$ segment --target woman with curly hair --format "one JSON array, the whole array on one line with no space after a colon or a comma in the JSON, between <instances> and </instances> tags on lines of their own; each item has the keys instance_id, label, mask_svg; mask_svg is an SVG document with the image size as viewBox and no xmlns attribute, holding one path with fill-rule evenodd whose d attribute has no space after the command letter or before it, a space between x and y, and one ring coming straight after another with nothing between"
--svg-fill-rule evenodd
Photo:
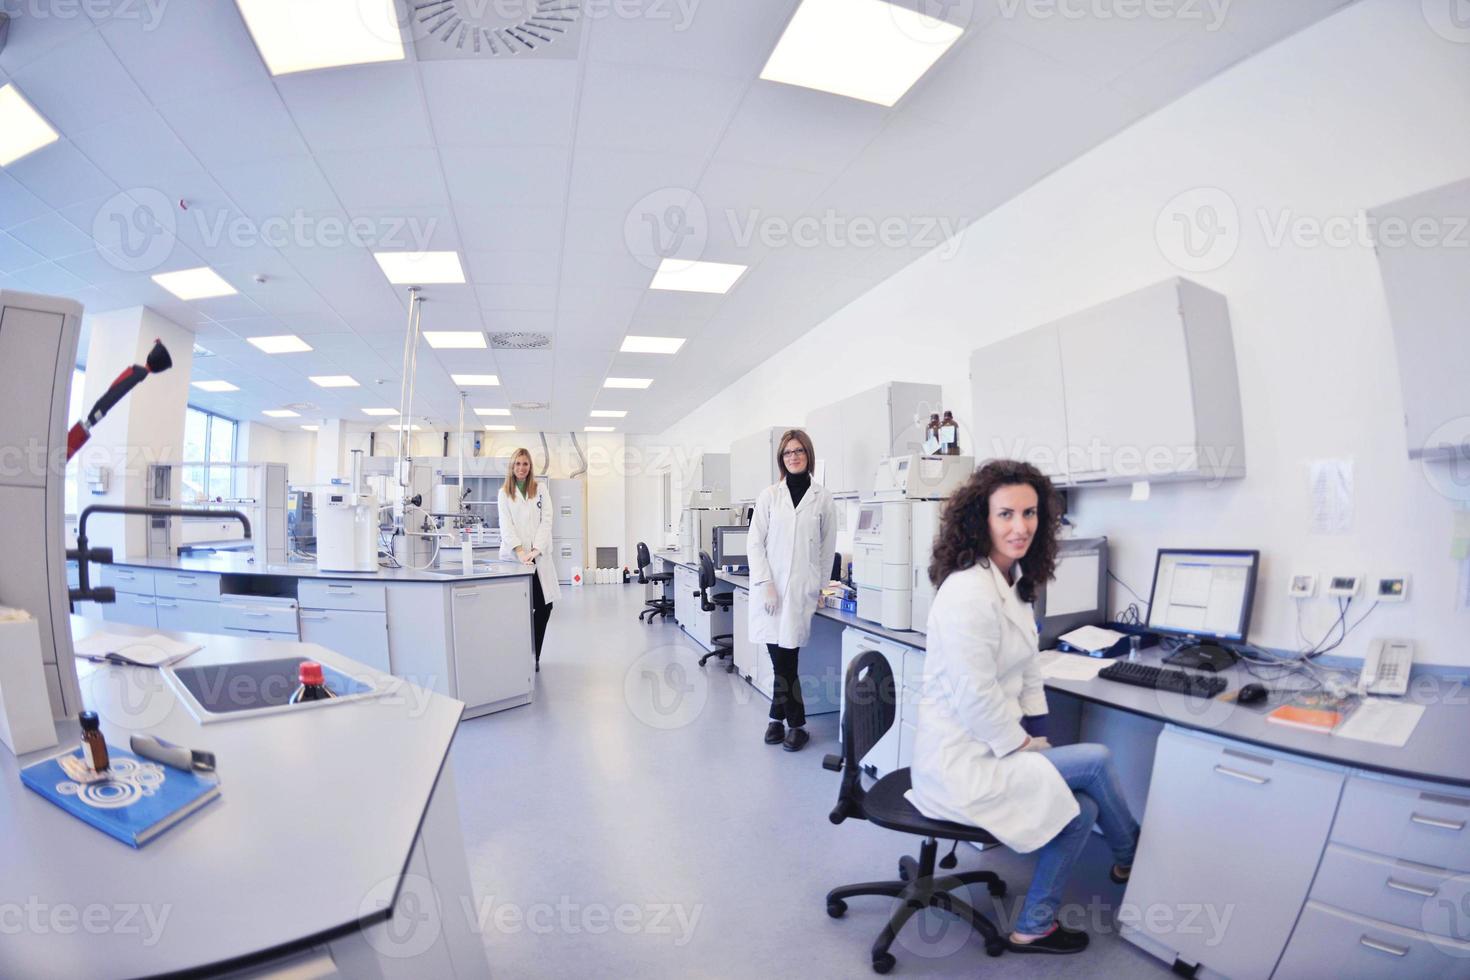
<instances>
[{"instance_id":1,"label":"woman with curly hair","mask_svg":"<svg viewBox=\"0 0 1470 980\"><path fill-rule=\"evenodd\" d=\"M1100 825L1117 862L1110 871L1114 882L1126 881L1136 851L1139 829L1125 802L1107 747L1093 743L1052 747L1044 736L1043 720L1048 710L1038 660L1038 635L1031 603L1055 572L1061 503L1048 478L1031 465L1014 461L992 461L979 470L945 506L928 575L938 589L928 618L924 687L917 726L909 800L927 817L980 826L1016 852L1039 851L1036 871L1008 944L1012 952L1076 953L1088 946L1087 933L1064 928L1055 920L1063 887L1095 824Z\"/></svg>"}]
</instances>

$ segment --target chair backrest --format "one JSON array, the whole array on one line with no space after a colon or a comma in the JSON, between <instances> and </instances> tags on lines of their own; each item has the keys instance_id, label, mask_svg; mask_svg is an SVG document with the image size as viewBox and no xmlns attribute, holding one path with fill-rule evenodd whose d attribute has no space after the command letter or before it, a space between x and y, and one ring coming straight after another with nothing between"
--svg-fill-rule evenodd
<instances>
[{"instance_id":1,"label":"chair backrest","mask_svg":"<svg viewBox=\"0 0 1470 980\"><path fill-rule=\"evenodd\" d=\"M842 733L842 780L837 808L831 814L832 823L839 823L848 816L862 817L861 804L864 794L861 783L861 760L886 734L895 722L897 714L896 680L888 660L879 652L870 650L861 654L850 664L844 679Z\"/></svg>"},{"instance_id":2,"label":"chair backrest","mask_svg":"<svg viewBox=\"0 0 1470 980\"><path fill-rule=\"evenodd\" d=\"M640 541L637 545L637 562L638 582L646 584L647 580L643 571L650 566L652 561L650 552L646 543Z\"/></svg>"},{"instance_id":3,"label":"chair backrest","mask_svg":"<svg viewBox=\"0 0 1470 980\"><path fill-rule=\"evenodd\" d=\"M707 552L701 551L699 555L700 561L699 582L700 590L697 594L701 601L701 609L705 612L713 611L716 607L710 600L709 591L715 587L716 581L713 560Z\"/></svg>"}]
</instances>

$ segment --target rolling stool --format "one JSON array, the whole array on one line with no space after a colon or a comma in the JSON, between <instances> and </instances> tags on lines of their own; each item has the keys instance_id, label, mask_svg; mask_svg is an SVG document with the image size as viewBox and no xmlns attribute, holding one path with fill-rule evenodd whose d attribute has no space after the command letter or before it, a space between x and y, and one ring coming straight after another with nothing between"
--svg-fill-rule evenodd
<instances>
[{"instance_id":1,"label":"rolling stool","mask_svg":"<svg viewBox=\"0 0 1470 980\"><path fill-rule=\"evenodd\" d=\"M652 557L646 543L640 541L637 546L637 560L638 564L637 581L642 584L658 583L660 586L673 581L673 572L651 572ZM645 608L639 613L639 619L651 624L653 617L657 615L665 618L674 615L674 601L661 595L657 598L645 600Z\"/></svg>"}]
</instances>

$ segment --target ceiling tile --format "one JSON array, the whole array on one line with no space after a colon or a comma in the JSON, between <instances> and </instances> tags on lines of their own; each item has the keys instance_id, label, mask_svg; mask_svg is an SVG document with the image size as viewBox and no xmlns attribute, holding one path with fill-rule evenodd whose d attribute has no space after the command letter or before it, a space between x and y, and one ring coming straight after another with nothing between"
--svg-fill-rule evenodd
<instances>
[{"instance_id":1,"label":"ceiling tile","mask_svg":"<svg viewBox=\"0 0 1470 980\"><path fill-rule=\"evenodd\" d=\"M79 278L56 264L47 262L9 273L16 287L24 291L48 295L69 296L87 285Z\"/></svg>"},{"instance_id":2,"label":"ceiling tile","mask_svg":"<svg viewBox=\"0 0 1470 980\"><path fill-rule=\"evenodd\" d=\"M622 64L594 63L587 66L577 129L577 146L627 150L645 153L664 153L706 159L714 148L749 81L701 73Z\"/></svg>"},{"instance_id":3,"label":"ceiling tile","mask_svg":"<svg viewBox=\"0 0 1470 980\"><path fill-rule=\"evenodd\" d=\"M13 163L8 167L9 173L34 195L53 208L61 208L93 197L103 197L117 192L118 186L108 178L68 141L59 140Z\"/></svg>"},{"instance_id":4,"label":"ceiling tile","mask_svg":"<svg viewBox=\"0 0 1470 980\"><path fill-rule=\"evenodd\" d=\"M93 30L94 26L79 4L71 6L32 0L26 3L7 2L0 7L13 18L7 43L0 53L0 71L14 75L30 64L46 56L59 47Z\"/></svg>"},{"instance_id":5,"label":"ceiling tile","mask_svg":"<svg viewBox=\"0 0 1470 980\"><path fill-rule=\"evenodd\" d=\"M525 251L558 254L561 246L564 211L560 206L547 208L475 206L457 202L455 208L464 247L470 251L509 252Z\"/></svg>"},{"instance_id":6,"label":"ceiling tile","mask_svg":"<svg viewBox=\"0 0 1470 980\"><path fill-rule=\"evenodd\" d=\"M654 196L661 199L671 191L689 190L694 187L704 167L702 158L657 153L579 149L574 161L571 191L568 202L572 208L607 210L635 215L647 206L645 199Z\"/></svg>"},{"instance_id":7,"label":"ceiling tile","mask_svg":"<svg viewBox=\"0 0 1470 980\"><path fill-rule=\"evenodd\" d=\"M0 228L7 228L40 216L51 210L50 206L35 196L5 171L0 170Z\"/></svg>"},{"instance_id":8,"label":"ceiling tile","mask_svg":"<svg viewBox=\"0 0 1470 980\"><path fill-rule=\"evenodd\" d=\"M542 286L555 284L558 274L559 258L556 251L487 251L471 250L464 253L467 275L472 282L490 285Z\"/></svg>"},{"instance_id":9,"label":"ceiling tile","mask_svg":"<svg viewBox=\"0 0 1470 980\"><path fill-rule=\"evenodd\" d=\"M346 209L403 207L410 208L445 207L449 202L440 169L438 153L432 148L394 147L364 151L316 153L317 162Z\"/></svg>"},{"instance_id":10,"label":"ceiling tile","mask_svg":"<svg viewBox=\"0 0 1470 980\"><path fill-rule=\"evenodd\" d=\"M475 291L481 306L489 318L493 312L510 311L555 311L558 290L553 284L520 283L478 284ZM482 255L490 253L477 253Z\"/></svg>"},{"instance_id":11,"label":"ceiling tile","mask_svg":"<svg viewBox=\"0 0 1470 980\"><path fill-rule=\"evenodd\" d=\"M336 152L382 148L433 147L434 140L427 121L417 73L421 68L407 62L343 67L327 71L305 72L277 78L276 86L307 142L316 152Z\"/></svg>"},{"instance_id":12,"label":"ceiling tile","mask_svg":"<svg viewBox=\"0 0 1470 980\"><path fill-rule=\"evenodd\" d=\"M714 157L714 162L739 163L831 174L840 173L881 130L891 114L878 106L776 83L757 81L746 95Z\"/></svg>"},{"instance_id":13,"label":"ceiling tile","mask_svg":"<svg viewBox=\"0 0 1470 980\"><path fill-rule=\"evenodd\" d=\"M9 232L11 237L48 259L54 259L86 251L92 247L92 240L67 221L58 213L54 213L13 227Z\"/></svg>"},{"instance_id":14,"label":"ceiling tile","mask_svg":"<svg viewBox=\"0 0 1470 980\"><path fill-rule=\"evenodd\" d=\"M147 110L148 104L128 74L99 35L89 31L67 41L15 73L14 80L29 102L66 136L114 118ZM10 33L15 35L21 28L18 24Z\"/></svg>"},{"instance_id":15,"label":"ceiling tile","mask_svg":"<svg viewBox=\"0 0 1470 980\"><path fill-rule=\"evenodd\" d=\"M274 86L269 82L260 82L202 95L192 89L187 98L161 105L159 110L178 136L209 168L238 168L246 164L260 164L269 161L272 169L284 158L306 157L308 150ZM229 120L229 125L221 125L221 120Z\"/></svg>"},{"instance_id":16,"label":"ceiling tile","mask_svg":"<svg viewBox=\"0 0 1470 980\"><path fill-rule=\"evenodd\" d=\"M177 137L156 110L150 109L113 119L76 133L71 140L99 169L124 188L155 187L163 176L198 171L199 162Z\"/></svg>"},{"instance_id":17,"label":"ceiling tile","mask_svg":"<svg viewBox=\"0 0 1470 980\"><path fill-rule=\"evenodd\" d=\"M638 17L601 17L594 22L588 47L590 60L718 73L743 80L757 77L796 5L796 0L742 0L738 3L673 3L645 5Z\"/></svg>"},{"instance_id":18,"label":"ceiling tile","mask_svg":"<svg viewBox=\"0 0 1470 980\"><path fill-rule=\"evenodd\" d=\"M101 34L145 94L157 105L270 80L268 73L232 0L193 0L183 3L138 2L113 4L115 11L136 10L140 16L112 16L98 26ZM152 16L154 9L163 13Z\"/></svg>"},{"instance_id":19,"label":"ceiling tile","mask_svg":"<svg viewBox=\"0 0 1470 980\"><path fill-rule=\"evenodd\" d=\"M570 143L577 91L578 63L572 60L543 59L530 61L508 60L423 62L419 67L435 136L441 146L552 146Z\"/></svg>"},{"instance_id":20,"label":"ceiling tile","mask_svg":"<svg viewBox=\"0 0 1470 980\"><path fill-rule=\"evenodd\" d=\"M0 233L0 272L8 273L42 264L47 258L6 233Z\"/></svg>"},{"instance_id":21,"label":"ceiling tile","mask_svg":"<svg viewBox=\"0 0 1470 980\"><path fill-rule=\"evenodd\" d=\"M445 174L454 203L486 207L516 206L557 207L564 202L570 152L566 147L445 147L441 151Z\"/></svg>"}]
</instances>

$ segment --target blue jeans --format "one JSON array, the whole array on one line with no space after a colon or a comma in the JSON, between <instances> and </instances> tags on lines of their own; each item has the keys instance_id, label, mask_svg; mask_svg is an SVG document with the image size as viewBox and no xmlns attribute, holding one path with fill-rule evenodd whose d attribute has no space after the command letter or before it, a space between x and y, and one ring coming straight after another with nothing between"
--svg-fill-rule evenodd
<instances>
[{"instance_id":1,"label":"blue jeans","mask_svg":"<svg viewBox=\"0 0 1470 980\"><path fill-rule=\"evenodd\" d=\"M1107 747L1099 744L1084 743L1053 748L1042 752L1055 766L1069 787L1074 790L1081 812L1050 841L1037 851L1038 861L1032 881L1014 928L1016 932L1034 935L1047 932L1056 918L1063 888L1073 866L1082 852L1094 823L1100 826L1118 864L1131 865L1137 848L1139 826L1129 810Z\"/></svg>"}]
</instances>

